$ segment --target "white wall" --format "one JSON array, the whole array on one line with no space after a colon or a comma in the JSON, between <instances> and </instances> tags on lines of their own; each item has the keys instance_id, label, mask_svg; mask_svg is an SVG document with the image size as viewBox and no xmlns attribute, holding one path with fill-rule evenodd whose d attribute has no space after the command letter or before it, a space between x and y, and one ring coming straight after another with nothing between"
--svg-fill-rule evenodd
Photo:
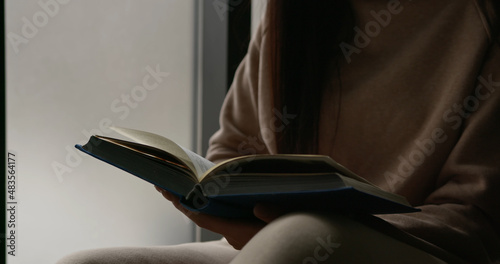
<instances>
[{"instance_id":1,"label":"white wall","mask_svg":"<svg viewBox=\"0 0 500 264\"><path fill-rule=\"evenodd\" d=\"M139 246L173 244L190 241L193 237L193 225L159 195L151 185L101 162L76 152L73 144L85 142L92 133L114 136L105 127L110 124L152 131L170 138L189 148L192 147L193 130L194 52L195 0L48 0L30 1L6 0L7 106L7 148L15 152L17 156L16 256L9 258L9 263L53 263L65 254L82 249L110 246ZM156 88L149 91L139 88L152 70L162 71L164 76L148 79L150 85L158 83ZM128 95L130 102L123 101Z\"/></svg>"}]
</instances>

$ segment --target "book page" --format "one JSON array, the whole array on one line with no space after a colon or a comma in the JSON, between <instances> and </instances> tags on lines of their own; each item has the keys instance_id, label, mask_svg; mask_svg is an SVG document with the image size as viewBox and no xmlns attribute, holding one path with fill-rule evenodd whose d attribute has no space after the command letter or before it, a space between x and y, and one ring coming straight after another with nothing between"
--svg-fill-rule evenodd
<instances>
[{"instance_id":1,"label":"book page","mask_svg":"<svg viewBox=\"0 0 500 264\"><path fill-rule=\"evenodd\" d=\"M183 147L181 147L188 156L193 163L195 167L197 174L198 181L201 181L202 177L206 171L207 171L216 165L212 162L195 153L190 150Z\"/></svg>"},{"instance_id":2,"label":"book page","mask_svg":"<svg viewBox=\"0 0 500 264\"><path fill-rule=\"evenodd\" d=\"M214 167L207 173L207 177L226 171L229 171L237 165L240 169L244 168L245 171L253 173L277 173L277 172L293 174L301 173L328 172L338 172L345 176L349 177L361 182L372 185L369 181L357 175L332 159L330 157L322 155L284 154L276 154L272 155L268 154L256 155L242 156L230 159L223 162Z\"/></svg>"},{"instance_id":3,"label":"book page","mask_svg":"<svg viewBox=\"0 0 500 264\"><path fill-rule=\"evenodd\" d=\"M175 156L185 163L192 172L195 173L198 179L202 176L204 172L210 168L215 165L211 162L207 160L199 155L191 151L180 146L174 142L166 138L156 134L148 132L125 128L117 127L111 127L111 129L133 140L138 143L154 147L169 153Z\"/></svg>"}]
</instances>

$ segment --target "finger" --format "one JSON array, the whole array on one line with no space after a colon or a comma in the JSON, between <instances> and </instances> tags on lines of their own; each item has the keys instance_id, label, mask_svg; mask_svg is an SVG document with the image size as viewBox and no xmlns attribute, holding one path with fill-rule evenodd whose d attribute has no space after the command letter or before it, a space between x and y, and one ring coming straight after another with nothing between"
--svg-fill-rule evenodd
<instances>
[{"instance_id":1,"label":"finger","mask_svg":"<svg viewBox=\"0 0 500 264\"><path fill-rule=\"evenodd\" d=\"M255 224L253 225L249 225L235 226L232 230L222 234L226 239L230 245L232 245L235 249L239 250L248 243L248 241L254 237L264 226L264 224Z\"/></svg>"},{"instance_id":2,"label":"finger","mask_svg":"<svg viewBox=\"0 0 500 264\"><path fill-rule=\"evenodd\" d=\"M268 223L285 214L289 211L281 207L275 205L269 204L257 204L254 208L253 212L256 217L266 223Z\"/></svg>"},{"instance_id":3,"label":"finger","mask_svg":"<svg viewBox=\"0 0 500 264\"><path fill-rule=\"evenodd\" d=\"M154 184L155 189L159 192L160 192L160 193L164 191L165 190L160 187L155 185Z\"/></svg>"},{"instance_id":4,"label":"finger","mask_svg":"<svg viewBox=\"0 0 500 264\"><path fill-rule=\"evenodd\" d=\"M156 190L160 192L164 198L165 198L170 201L172 201L176 196L172 193L164 189L163 189L160 187L155 186Z\"/></svg>"},{"instance_id":5,"label":"finger","mask_svg":"<svg viewBox=\"0 0 500 264\"><path fill-rule=\"evenodd\" d=\"M196 224L201 227L224 236L231 245L236 249L240 249L259 231L267 224L257 219L249 220L245 220L229 219L191 211L183 206L180 201L180 198L172 195L172 204ZM168 190L161 193L166 193L168 196Z\"/></svg>"},{"instance_id":6,"label":"finger","mask_svg":"<svg viewBox=\"0 0 500 264\"><path fill-rule=\"evenodd\" d=\"M217 219L215 220L210 216L203 215L204 220L199 223L207 223L199 225L204 228L220 234L224 236L230 245L239 250L263 228L266 224L260 221L236 220L225 220Z\"/></svg>"},{"instance_id":7,"label":"finger","mask_svg":"<svg viewBox=\"0 0 500 264\"><path fill-rule=\"evenodd\" d=\"M192 211L186 208L180 203L180 199L176 197L171 201L175 207L189 218L196 224L201 227L209 230L213 232L221 234L226 236L228 234L238 234L243 236L247 235L246 236L250 238L259 230L265 226L265 223L258 220L247 220L229 219Z\"/></svg>"}]
</instances>

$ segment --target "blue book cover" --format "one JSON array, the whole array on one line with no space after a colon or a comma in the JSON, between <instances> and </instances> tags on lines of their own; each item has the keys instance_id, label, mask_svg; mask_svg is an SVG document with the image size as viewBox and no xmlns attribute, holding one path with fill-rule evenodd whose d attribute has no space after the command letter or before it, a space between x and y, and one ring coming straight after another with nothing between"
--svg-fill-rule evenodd
<instances>
[{"instance_id":1,"label":"blue book cover","mask_svg":"<svg viewBox=\"0 0 500 264\"><path fill-rule=\"evenodd\" d=\"M371 214L406 213L420 211L408 203L404 197L384 191L368 182L326 156L314 155L258 155L238 157L216 165L163 137L146 132L121 128L117 131L134 140L130 141L93 135L85 145L76 145L76 148L96 158L171 192L180 197L182 205L191 210L224 217L239 218L252 217L255 203L268 203L292 210L340 211Z\"/></svg>"}]
</instances>

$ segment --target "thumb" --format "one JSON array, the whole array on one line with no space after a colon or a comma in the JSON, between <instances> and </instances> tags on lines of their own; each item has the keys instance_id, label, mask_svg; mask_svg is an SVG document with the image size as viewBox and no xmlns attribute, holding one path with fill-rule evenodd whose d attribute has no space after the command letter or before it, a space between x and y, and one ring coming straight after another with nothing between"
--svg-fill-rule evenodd
<instances>
[{"instance_id":1,"label":"thumb","mask_svg":"<svg viewBox=\"0 0 500 264\"><path fill-rule=\"evenodd\" d=\"M275 205L269 204L261 204L259 203L254 207L253 212L256 217L265 222L268 223L283 215L287 213L287 211L283 208Z\"/></svg>"}]
</instances>

